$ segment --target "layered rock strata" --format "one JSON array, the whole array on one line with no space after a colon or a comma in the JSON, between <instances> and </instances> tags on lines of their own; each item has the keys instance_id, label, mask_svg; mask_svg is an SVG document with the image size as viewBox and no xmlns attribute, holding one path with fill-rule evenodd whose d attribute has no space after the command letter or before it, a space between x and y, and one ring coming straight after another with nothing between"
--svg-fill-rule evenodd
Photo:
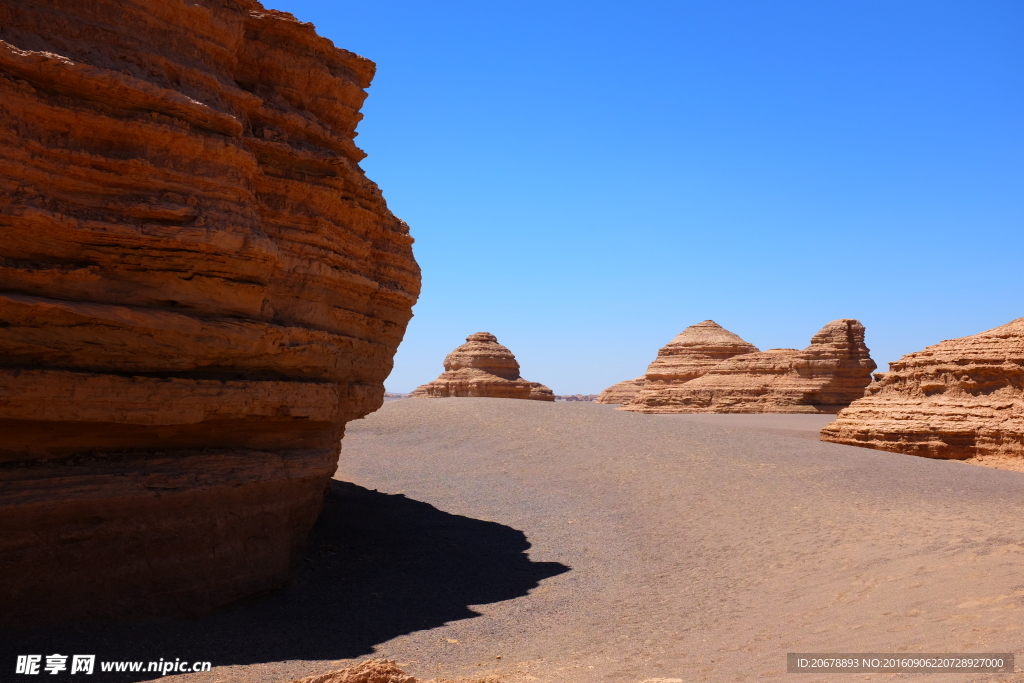
<instances>
[{"instance_id":1,"label":"layered rock strata","mask_svg":"<svg viewBox=\"0 0 1024 683\"><path fill-rule=\"evenodd\" d=\"M526 399L548 401L554 401L555 397L552 391L544 385L521 379L519 365L511 351L506 347L498 343L495 336L486 332L479 332L466 337L466 343L453 350L444 360L444 372L435 380L419 387L411 394L412 398L480 397Z\"/></svg>"},{"instance_id":2,"label":"layered rock strata","mask_svg":"<svg viewBox=\"0 0 1024 683\"><path fill-rule=\"evenodd\" d=\"M758 348L711 320L706 321L687 327L665 346L659 350L656 358L649 366L634 396L621 409L639 412L682 412L675 407L685 405L677 396L683 385L704 374L723 361L738 355L758 352Z\"/></svg>"},{"instance_id":3,"label":"layered rock strata","mask_svg":"<svg viewBox=\"0 0 1024 683\"><path fill-rule=\"evenodd\" d=\"M605 404L625 404L630 402L635 399L645 381L645 377L639 377L634 379L623 381L608 387L599 394L595 402Z\"/></svg>"},{"instance_id":4,"label":"layered rock strata","mask_svg":"<svg viewBox=\"0 0 1024 683\"><path fill-rule=\"evenodd\" d=\"M890 365L890 370L868 387L864 396L840 412L836 420L821 431L822 440L926 457L946 459L1024 459L1024 317L1004 325L972 336L945 341L905 356Z\"/></svg>"},{"instance_id":5,"label":"layered rock strata","mask_svg":"<svg viewBox=\"0 0 1024 683\"><path fill-rule=\"evenodd\" d=\"M642 403L643 391L637 401L622 408L639 412L784 413L836 413L861 396L871 380L871 373L876 367L864 342L864 326L856 320L842 319L829 323L813 336L806 349L773 349L733 356L708 369L699 376L673 388L668 400L661 404Z\"/></svg>"},{"instance_id":6,"label":"layered rock strata","mask_svg":"<svg viewBox=\"0 0 1024 683\"><path fill-rule=\"evenodd\" d=\"M375 410L420 287L407 226L390 213L379 190L357 166L364 154L352 143L374 63L340 49L288 14L266 10L254 0L0 1L0 452L0 621L39 621L202 611L279 586L316 515L336 463L345 422Z\"/></svg>"}]
</instances>

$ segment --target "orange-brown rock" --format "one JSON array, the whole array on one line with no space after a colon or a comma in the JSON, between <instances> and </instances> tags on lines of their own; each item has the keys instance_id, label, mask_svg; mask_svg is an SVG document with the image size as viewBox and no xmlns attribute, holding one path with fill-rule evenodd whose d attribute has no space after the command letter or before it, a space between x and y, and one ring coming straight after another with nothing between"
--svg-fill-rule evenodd
<instances>
[{"instance_id":1,"label":"orange-brown rock","mask_svg":"<svg viewBox=\"0 0 1024 683\"><path fill-rule=\"evenodd\" d=\"M820 432L822 440L927 457L946 459L1024 459L1024 317L1004 325L972 336L945 341L905 356L890 365L890 370L868 387L864 396L839 413L837 419Z\"/></svg>"},{"instance_id":2,"label":"orange-brown rock","mask_svg":"<svg viewBox=\"0 0 1024 683\"><path fill-rule=\"evenodd\" d=\"M323 674L315 675L292 681L289 683L420 683L420 680L405 673L394 660L374 659L353 664L342 669ZM500 679L507 678L503 676L490 675L481 677L477 676L462 677L455 679L430 679L421 683L496 683ZM528 680L538 680L533 677L527 676Z\"/></svg>"},{"instance_id":3,"label":"orange-brown rock","mask_svg":"<svg viewBox=\"0 0 1024 683\"><path fill-rule=\"evenodd\" d=\"M645 378L642 376L637 378L617 383L607 388L600 393L595 401L596 403L609 404L625 404L634 400L643 385Z\"/></svg>"},{"instance_id":4,"label":"orange-brown rock","mask_svg":"<svg viewBox=\"0 0 1024 683\"><path fill-rule=\"evenodd\" d=\"M290 683L418 683L417 679L407 674L397 666L396 661L383 659L371 659L351 665L342 669L323 674L315 675L296 680Z\"/></svg>"},{"instance_id":5,"label":"orange-brown rock","mask_svg":"<svg viewBox=\"0 0 1024 683\"><path fill-rule=\"evenodd\" d=\"M699 376L673 387L659 403L647 398L651 375L636 400L622 409L651 413L702 412L777 413L781 412L836 413L864 394L875 366L864 343L864 326L856 320L842 319L830 323L812 337L810 346L802 350L779 349L735 355L707 369Z\"/></svg>"},{"instance_id":6,"label":"orange-brown rock","mask_svg":"<svg viewBox=\"0 0 1024 683\"><path fill-rule=\"evenodd\" d=\"M93 0L0 0L0 577L0 621L35 621L203 611L283 584L294 554L317 515L336 462L345 422L376 409L420 286L407 227L389 212L378 188L363 175L353 137L374 65L318 36L312 26L250 0Z\"/></svg>"},{"instance_id":7,"label":"orange-brown rock","mask_svg":"<svg viewBox=\"0 0 1024 683\"><path fill-rule=\"evenodd\" d=\"M659 350L656 358L650 365L634 397L623 405L622 409L639 412L680 412L674 407L682 404L677 398L677 393L684 384L704 374L721 362L736 355L757 352L757 348L710 319L686 328L670 342Z\"/></svg>"},{"instance_id":8,"label":"orange-brown rock","mask_svg":"<svg viewBox=\"0 0 1024 683\"><path fill-rule=\"evenodd\" d=\"M444 372L435 380L419 387L411 394L411 398L479 397L527 399L549 401L555 401L554 393L544 385L521 379L519 365L511 351L506 347L498 343L495 336L486 332L479 332L466 337L466 343L453 350L444 360Z\"/></svg>"}]
</instances>

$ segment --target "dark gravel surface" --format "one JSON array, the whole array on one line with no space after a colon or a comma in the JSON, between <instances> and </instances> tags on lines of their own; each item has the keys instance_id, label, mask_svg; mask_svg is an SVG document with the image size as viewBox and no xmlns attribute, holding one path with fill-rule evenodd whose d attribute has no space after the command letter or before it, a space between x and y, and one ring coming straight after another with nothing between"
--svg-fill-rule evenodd
<instances>
[{"instance_id":1,"label":"dark gravel surface","mask_svg":"<svg viewBox=\"0 0 1024 683\"><path fill-rule=\"evenodd\" d=\"M640 415L594 404L483 399L394 400L348 428L337 480L293 587L279 595L192 622L162 622L134 632L103 630L93 637L197 655L221 665L209 674L165 678L177 681L278 681L332 669L371 655L392 658L420 678L499 675L509 681L584 682L699 681L1024 680L1010 675L785 674L786 652L1019 652L1024 648L1024 474L817 442L817 431L832 417L811 415Z\"/></svg>"}]
</instances>

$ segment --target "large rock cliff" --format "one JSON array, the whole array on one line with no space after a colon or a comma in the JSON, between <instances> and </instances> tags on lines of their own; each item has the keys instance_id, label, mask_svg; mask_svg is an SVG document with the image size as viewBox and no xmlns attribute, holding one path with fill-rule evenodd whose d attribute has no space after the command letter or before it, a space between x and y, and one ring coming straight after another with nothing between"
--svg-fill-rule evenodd
<instances>
[{"instance_id":1,"label":"large rock cliff","mask_svg":"<svg viewBox=\"0 0 1024 683\"><path fill-rule=\"evenodd\" d=\"M498 343L495 336L486 332L479 332L466 337L466 343L453 350L444 360L444 372L435 380L419 387L411 394L411 398L477 397L525 399L555 401L555 396L549 388L539 383L525 380L520 377L520 367L512 352L506 347Z\"/></svg>"},{"instance_id":2,"label":"large rock cliff","mask_svg":"<svg viewBox=\"0 0 1024 683\"><path fill-rule=\"evenodd\" d=\"M867 388L866 395L839 413L837 419L820 432L822 440L934 458L951 459L977 458L981 460L1024 459L1024 317L1004 325L972 336L945 341L905 356L890 365L890 370Z\"/></svg>"},{"instance_id":3,"label":"large rock cliff","mask_svg":"<svg viewBox=\"0 0 1024 683\"><path fill-rule=\"evenodd\" d=\"M95 0L0 0L0 435L0 620L34 621L190 611L197 612L278 586L287 578L291 559L319 511L325 487L334 471L345 422L376 409L420 286L407 226L389 212L380 192L357 165L364 155L352 142L374 63L340 49L288 14L266 10L254 0Z\"/></svg>"}]
</instances>

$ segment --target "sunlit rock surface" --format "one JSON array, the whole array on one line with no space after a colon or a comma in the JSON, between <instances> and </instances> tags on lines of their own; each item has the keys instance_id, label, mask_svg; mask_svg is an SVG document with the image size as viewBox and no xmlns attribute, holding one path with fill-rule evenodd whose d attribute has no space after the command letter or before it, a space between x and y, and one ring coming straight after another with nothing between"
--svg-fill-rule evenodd
<instances>
[{"instance_id":1,"label":"sunlit rock surface","mask_svg":"<svg viewBox=\"0 0 1024 683\"><path fill-rule=\"evenodd\" d=\"M444 360L444 372L435 380L419 387L411 394L411 398L479 397L526 399L548 401L554 401L555 397L552 391L544 385L522 379L518 362L508 348L498 343L495 336L486 332L479 332L466 337L466 343L453 350Z\"/></svg>"},{"instance_id":2,"label":"sunlit rock surface","mask_svg":"<svg viewBox=\"0 0 1024 683\"><path fill-rule=\"evenodd\" d=\"M345 423L377 408L421 282L407 226L390 213L377 186L363 175L353 137L374 65L318 36L312 26L248 0L92 2L0 0L0 435L0 618L24 621L203 611L283 584L293 557L320 509L324 489L334 471Z\"/></svg>"},{"instance_id":3,"label":"sunlit rock surface","mask_svg":"<svg viewBox=\"0 0 1024 683\"><path fill-rule=\"evenodd\" d=\"M951 459L979 458L1024 460L1024 317L976 335L945 341L905 356L890 365L890 370L869 386L864 396L839 413L837 419L820 432L822 440L934 458Z\"/></svg>"}]
</instances>

